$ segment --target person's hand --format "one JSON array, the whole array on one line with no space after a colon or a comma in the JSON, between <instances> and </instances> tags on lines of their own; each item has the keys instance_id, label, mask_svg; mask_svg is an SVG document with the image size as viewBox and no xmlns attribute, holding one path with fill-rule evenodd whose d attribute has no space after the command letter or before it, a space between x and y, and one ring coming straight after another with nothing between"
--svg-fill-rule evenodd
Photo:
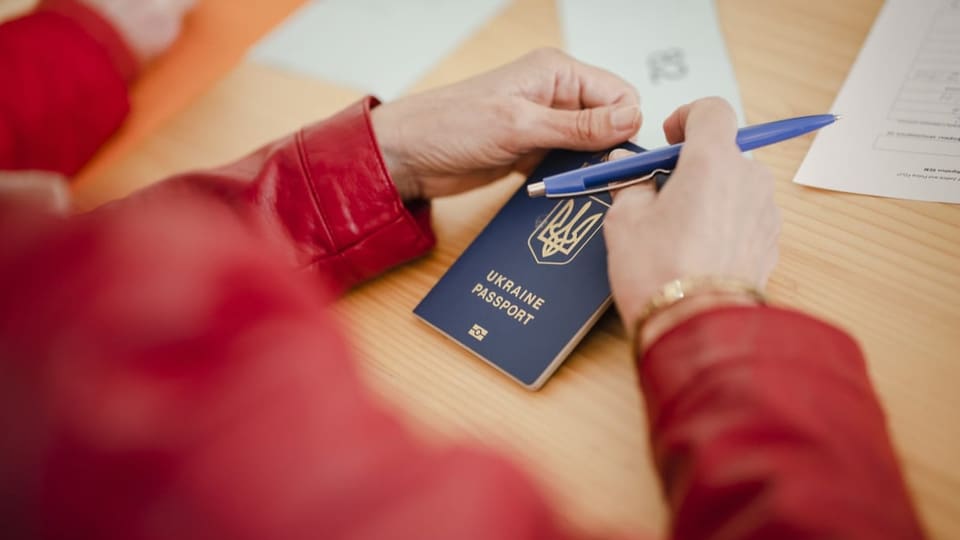
<instances>
[{"instance_id":1,"label":"person's hand","mask_svg":"<svg viewBox=\"0 0 960 540\"><path fill-rule=\"evenodd\" d=\"M773 198L774 182L771 174L764 166L743 156L735 142L737 127L735 115L729 105L719 98L707 98L679 108L663 124L669 143L685 141L673 176L658 194L648 182L618 191L604 221L604 232L608 250L609 275L614 298L628 333L635 328L649 300L662 286L675 279L705 276L746 280L762 289L776 263L781 219ZM725 303L751 302L750 297L740 298L714 295L710 298L685 300L664 311L657 324L647 323L641 341L648 344L677 320L678 314L690 311L691 306Z\"/></svg>"},{"instance_id":2,"label":"person's hand","mask_svg":"<svg viewBox=\"0 0 960 540\"><path fill-rule=\"evenodd\" d=\"M542 49L529 54L508 65L456 84L386 103L374 109L372 115L373 127L391 175L404 199L430 198L458 193L504 176L514 170L529 171L542 157L545 150L555 148L586 150L604 149L626 140L636 133L641 123L638 97L634 88L618 77L606 71L581 63L554 49Z\"/></svg>"},{"instance_id":3,"label":"person's hand","mask_svg":"<svg viewBox=\"0 0 960 540\"><path fill-rule=\"evenodd\" d=\"M193 6L196 0L81 0L81 2L96 11L111 23L124 39L141 63L145 63L159 55L171 46L179 34L183 17Z\"/></svg>"}]
</instances>

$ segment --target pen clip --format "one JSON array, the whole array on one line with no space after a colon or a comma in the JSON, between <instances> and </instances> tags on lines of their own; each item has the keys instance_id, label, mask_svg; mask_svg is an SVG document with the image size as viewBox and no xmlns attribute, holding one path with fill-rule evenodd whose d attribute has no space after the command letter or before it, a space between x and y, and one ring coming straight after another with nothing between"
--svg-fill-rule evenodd
<instances>
[{"instance_id":1,"label":"pen clip","mask_svg":"<svg viewBox=\"0 0 960 540\"><path fill-rule=\"evenodd\" d=\"M629 186L653 180L655 184L656 191L660 190L669 178L672 173L672 169L655 169L655 170L643 176L637 177L632 179L612 182L602 186L571 193L565 193L561 195L546 196L552 198L558 198L573 197L621 189Z\"/></svg>"}]
</instances>

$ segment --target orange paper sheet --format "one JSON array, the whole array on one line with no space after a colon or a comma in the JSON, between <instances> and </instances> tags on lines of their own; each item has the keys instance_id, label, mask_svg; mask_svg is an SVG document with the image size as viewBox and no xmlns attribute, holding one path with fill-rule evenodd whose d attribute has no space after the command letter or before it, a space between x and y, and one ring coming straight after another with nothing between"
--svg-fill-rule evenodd
<instances>
[{"instance_id":1,"label":"orange paper sheet","mask_svg":"<svg viewBox=\"0 0 960 540\"><path fill-rule=\"evenodd\" d=\"M132 111L124 126L77 176L74 180L74 186L79 186L97 176L127 153L148 135L218 81L244 57L249 46L269 31L301 4L303 0L201 0L185 20L181 36L169 51L145 69L131 90Z\"/></svg>"}]
</instances>

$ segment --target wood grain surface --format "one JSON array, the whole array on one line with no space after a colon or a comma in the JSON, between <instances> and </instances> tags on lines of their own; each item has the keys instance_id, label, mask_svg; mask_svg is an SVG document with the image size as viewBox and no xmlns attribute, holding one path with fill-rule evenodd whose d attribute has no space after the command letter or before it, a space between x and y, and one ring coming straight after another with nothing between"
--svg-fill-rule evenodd
<instances>
[{"instance_id":1,"label":"wood grain surface","mask_svg":"<svg viewBox=\"0 0 960 540\"><path fill-rule=\"evenodd\" d=\"M542 391L530 394L414 318L411 310L521 181L511 177L475 192L435 202L434 220L440 243L434 252L353 291L335 305L367 380L388 406L412 418L412 426L433 442L469 438L511 455L532 472L571 524L600 532L665 531L666 513L649 457L644 416L635 371L616 315L607 314ZM784 221L780 262L768 290L776 302L813 313L848 329L862 343L917 505L933 538L960 538L960 353L960 206L895 200L815 190L790 183L811 141L809 136L756 151L753 156L774 170ZM750 123L828 111L882 3L878 0L719 0L718 9ZM89 207L124 194L174 172L222 163L305 123L330 114L361 96L358 92L244 63L189 107L152 134L123 159L76 189L80 204ZM415 88L424 89L463 78L506 62L537 46L563 46L553 0L517 0L439 63Z\"/></svg>"}]
</instances>

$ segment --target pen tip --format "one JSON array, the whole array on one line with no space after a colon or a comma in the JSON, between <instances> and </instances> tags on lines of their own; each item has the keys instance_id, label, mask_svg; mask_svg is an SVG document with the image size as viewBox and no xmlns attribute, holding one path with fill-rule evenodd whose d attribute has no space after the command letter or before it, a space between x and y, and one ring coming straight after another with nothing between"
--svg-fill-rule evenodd
<instances>
[{"instance_id":1,"label":"pen tip","mask_svg":"<svg viewBox=\"0 0 960 540\"><path fill-rule=\"evenodd\" d=\"M534 198L543 197L546 193L545 185L542 181L531 184L527 186L527 192L529 197Z\"/></svg>"},{"instance_id":2,"label":"pen tip","mask_svg":"<svg viewBox=\"0 0 960 540\"><path fill-rule=\"evenodd\" d=\"M841 114L834 114L834 120L837 121L843 119L843 115Z\"/></svg>"}]
</instances>

